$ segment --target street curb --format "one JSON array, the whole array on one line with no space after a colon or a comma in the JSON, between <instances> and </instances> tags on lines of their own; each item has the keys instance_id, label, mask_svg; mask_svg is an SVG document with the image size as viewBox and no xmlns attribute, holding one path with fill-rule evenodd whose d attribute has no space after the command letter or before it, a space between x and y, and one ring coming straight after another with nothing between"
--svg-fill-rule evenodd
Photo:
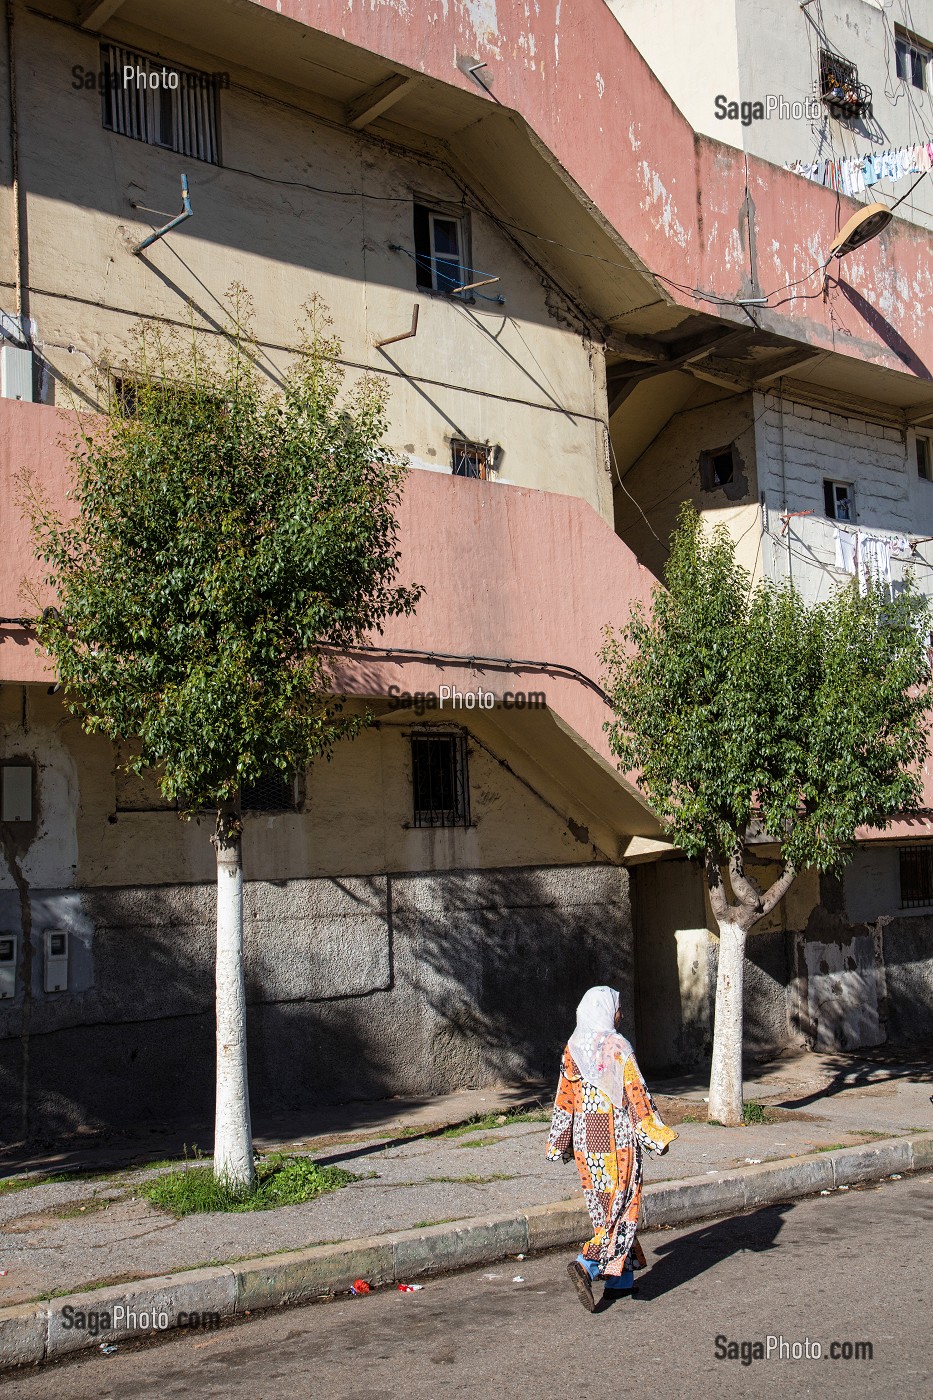
<instances>
[{"instance_id":1,"label":"street curb","mask_svg":"<svg viewBox=\"0 0 933 1400\"><path fill-rule=\"evenodd\" d=\"M492 1215L216 1266L204 1267L60 1297L46 1303L29 1303L0 1309L0 1371L35 1364L114 1342L138 1340L178 1326L180 1314L209 1313L222 1319L348 1290L357 1277L375 1286L490 1263L508 1256L576 1245L590 1233L589 1216L578 1198L528 1208L517 1214ZM705 1176L646 1185L639 1228L652 1229L720 1216L885 1177L933 1168L933 1132L709 1174ZM160 1315L158 1327L122 1326L96 1332L67 1326L67 1309L99 1316L119 1305L132 1314Z\"/></svg>"}]
</instances>

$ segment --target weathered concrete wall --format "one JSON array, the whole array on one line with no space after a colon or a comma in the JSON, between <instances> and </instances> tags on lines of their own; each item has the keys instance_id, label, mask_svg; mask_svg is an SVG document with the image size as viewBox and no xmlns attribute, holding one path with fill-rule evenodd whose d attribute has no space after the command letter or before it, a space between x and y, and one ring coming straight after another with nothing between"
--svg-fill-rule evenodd
<instances>
[{"instance_id":1,"label":"weathered concrete wall","mask_svg":"<svg viewBox=\"0 0 933 1400\"><path fill-rule=\"evenodd\" d=\"M35 343L47 362L41 385L43 401L90 406L100 401L94 364L126 365L132 354L132 329L140 315L162 323L166 333L188 334L189 310L196 328L210 335L231 324L222 297L234 281L246 287L255 303L259 369L275 384L287 365L303 303L319 292L331 311L351 381L367 368L390 378L390 444L425 466L451 471L451 437L497 445L497 479L581 496L611 519L611 498L603 444L603 365L571 305L542 280L445 159L442 145L422 140L419 154L307 110L309 99L280 81L273 101L260 75L234 66L231 86L220 92L222 165L208 165L103 129L99 92L72 88L71 68L99 69L99 36L58 25L22 8L16 17L20 162L28 236L28 311L37 326ZM467 262L500 282L463 302L417 288L413 256L414 199L459 208L469 197ZM188 173L194 217L138 258L132 249L178 206L181 171ZM172 57L203 71L217 71L217 55L174 44ZM379 351L373 343L408 329L416 300L421 308L417 337ZM129 29L125 39L148 53L158 41L154 34ZM501 292L504 305L482 299Z\"/></svg>"},{"instance_id":2,"label":"weathered concrete wall","mask_svg":"<svg viewBox=\"0 0 933 1400\"><path fill-rule=\"evenodd\" d=\"M705 0L702 5L684 6L680 0L610 0L610 9L697 132L755 154L779 166L790 160L863 153L878 148L915 144L933 125L933 100L928 92L903 84L896 76L893 28L899 17L874 0L822 0L819 22L832 46L857 66L859 79L872 88L872 116L839 122L819 103L815 120L799 108L813 95L820 42L811 19L801 7L788 7L783 0ZM786 99L786 108L778 106L763 120L718 118L715 97L721 93L730 102L764 103L769 94ZM933 217L928 181L924 181L899 212L929 227ZM933 35L933 3L916 0L905 23L928 43ZM883 182L872 187L872 198L888 200L904 193L910 182Z\"/></svg>"},{"instance_id":3,"label":"weathered concrete wall","mask_svg":"<svg viewBox=\"0 0 933 1400\"><path fill-rule=\"evenodd\" d=\"M607 982L623 989L623 1009L632 1017L632 947L627 874L617 867L560 867L250 883L247 888L245 935L252 1099L258 1113L348 1098L428 1093L554 1073L561 1047L573 1026L575 1003L590 984ZM107 1125L210 1115L213 1099L213 888L178 885L67 894L37 891L33 900L84 932L83 992L66 1000L35 997L26 1067L16 1010L4 1013L8 1035L0 1044L4 1138L19 1137L26 1111L30 1133L64 1132L81 1124Z\"/></svg>"},{"instance_id":4,"label":"weathered concrete wall","mask_svg":"<svg viewBox=\"0 0 933 1400\"><path fill-rule=\"evenodd\" d=\"M739 543L738 561L753 572L759 557L760 536L753 396L748 394L677 413L624 474L624 487L615 492L616 528L621 538L651 571L660 577L668 552L668 544L682 502L691 501L711 525L725 524ZM701 489L700 456L703 451L715 451L735 444L733 482L710 489Z\"/></svg>"},{"instance_id":5,"label":"weathered concrete wall","mask_svg":"<svg viewBox=\"0 0 933 1400\"><path fill-rule=\"evenodd\" d=\"M776 581L792 574L795 585L809 602L824 597L850 576L835 567L835 522L826 518L823 480L852 483L855 491L856 526L872 531L924 536L933 533L933 483L918 477L913 433L865 418L856 418L769 395L756 398L758 481L766 500L766 568ZM915 580L922 591L933 592L930 544L919 543L914 563ZM910 561L892 560L894 583L901 581ZM779 516L783 510L812 512L789 520L785 534Z\"/></svg>"}]
</instances>

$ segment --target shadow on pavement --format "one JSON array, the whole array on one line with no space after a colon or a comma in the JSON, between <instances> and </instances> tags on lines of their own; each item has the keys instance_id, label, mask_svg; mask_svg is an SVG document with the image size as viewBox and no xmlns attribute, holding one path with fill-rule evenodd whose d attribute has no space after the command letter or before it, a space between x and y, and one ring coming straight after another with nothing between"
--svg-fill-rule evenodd
<instances>
[{"instance_id":1,"label":"shadow on pavement","mask_svg":"<svg viewBox=\"0 0 933 1400\"><path fill-rule=\"evenodd\" d=\"M647 1270L637 1275L634 1293L636 1300L650 1302L688 1283L731 1256L745 1251L760 1252L778 1248L777 1237L782 1228L785 1215L795 1207L790 1202L766 1206L750 1214L712 1222L667 1243L660 1243L653 1248L654 1258Z\"/></svg>"}]
</instances>

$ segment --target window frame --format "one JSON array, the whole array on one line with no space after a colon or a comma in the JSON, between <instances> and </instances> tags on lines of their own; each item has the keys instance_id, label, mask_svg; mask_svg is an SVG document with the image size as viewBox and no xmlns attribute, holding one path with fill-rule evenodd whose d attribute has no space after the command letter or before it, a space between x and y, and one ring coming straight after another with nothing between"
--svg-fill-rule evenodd
<instances>
[{"instance_id":1,"label":"window frame","mask_svg":"<svg viewBox=\"0 0 933 1400\"><path fill-rule=\"evenodd\" d=\"M929 94L933 91L930 80L933 69L933 47L905 30L895 27L895 73L897 80L908 83L917 90ZM917 84L914 80L914 64L917 57L923 64L922 72L923 80L922 84ZM900 72L902 55L906 56L904 66L908 71L904 73Z\"/></svg>"},{"instance_id":2,"label":"window frame","mask_svg":"<svg viewBox=\"0 0 933 1400\"><path fill-rule=\"evenodd\" d=\"M823 478L824 500L824 511L827 518L844 524L855 524L857 520L857 514L856 491L854 482L827 478ZM838 487L846 488L851 506L851 513L846 515L839 515L838 510L838 499L835 493ZM830 510L830 499L834 507Z\"/></svg>"},{"instance_id":3,"label":"window frame","mask_svg":"<svg viewBox=\"0 0 933 1400\"><path fill-rule=\"evenodd\" d=\"M478 480L489 480L489 472L494 469L495 451L491 445L453 436L450 440L451 452L451 474L455 477ZM463 461L467 461L471 453L482 459L477 461L478 472L457 471L458 452Z\"/></svg>"},{"instance_id":4,"label":"window frame","mask_svg":"<svg viewBox=\"0 0 933 1400\"><path fill-rule=\"evenodd\" d=\"M413 197L413 211L416 273L416 284L422 290L441 296L472 301L472 297L456 289L469 282L471 256L469 211L414 192ZM439 286L437 262L450 259L436 252L434 231L436 220L452 223L457 231L457 257L460 279L456 286Z\"/></svg>"},{"instance_id":5,"label":"window frame","mask_svg":"<svg viewBox=\"0 0 933 1400\"><path fill-rule=\"evenodd\" d=\"M443 728L432 726L413 730L408 735L411 760L411 784L412 812L411 827L415 829L467 829L472 826L470 798L468 732L460 728ZM418 745L445 744L450 746L453 760L452 783L454 806L419 805L419 783L418 768L421 761L417 755ZM428 784L430 793L431 780L429 775Z\"/></svg>"}]
</instances>

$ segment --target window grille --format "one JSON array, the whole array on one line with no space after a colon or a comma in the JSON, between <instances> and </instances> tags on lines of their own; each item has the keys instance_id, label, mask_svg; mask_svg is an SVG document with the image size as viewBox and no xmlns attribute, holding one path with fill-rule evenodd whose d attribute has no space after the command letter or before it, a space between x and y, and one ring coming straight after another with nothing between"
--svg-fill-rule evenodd
<instances>
[{"instance_id":1,"label":"window grille","mask_svg":"<svg viewBox=\"0 0 933 1400\"><path fill-rule=\"evenodd\" d=\"M297 807L297 788L295 778L274 771L261 776L252 783L243 783L241 790L241 808L243 812L295 811Z\"/></svg>"},{"instance_id":2,"label":"window grille","mask_svg":"<svg viewBox=\"0 0 933 1400\"><path fill-rule=\"evenodd\" d=\"M900 848L900 908L916 908L933 904L933 846L911 846Z\"/></svg>"},{"instance_id":3,"label":"window grille","mask_svg":"<svg viewBox=\"0 0 933 1400\"><path fill-rule=\"evenodd\" d=\"M218 80L215 75L166 64L161 60L112 44L101 44L101 69L104 76L101 95L103 125L108 130L206 162L219 164ZM157 74L159 85L151 85Z\"/></svg>"},{"instance_id":4,"label":"window grille","mask_svg":"<svg viewBox=\"0 0 933 1400\"><path fill-rule=\"evenodd\" d=\"M820 78L820 99L835 117L859 117L871 113L872 101L872 91L867 85L859 81L856 65L829 50L821 49L819 58Z\"/></svg>"},{"instance_id":5,"label":"window grille","mask_svg":"<svg viewBox=\"0 0 933 1400\"><path fill-rule=\"evenodd\" d=\"M465 734L425 735L412 735L413 821L414 827L441 827L470 826L470 817L466 738Z\"/></svg>"},{"instance_id":6,"label":"window grille","mask_svg":"<svg viewBox=\"0 0 933 1400\"><path fill-rule=\"evenodd\" d=\"M475 443L460 439L452 439L452 473L459 476L486 479L491 465L492 450L489 445Z\"/></svg>"}]
</instances>

